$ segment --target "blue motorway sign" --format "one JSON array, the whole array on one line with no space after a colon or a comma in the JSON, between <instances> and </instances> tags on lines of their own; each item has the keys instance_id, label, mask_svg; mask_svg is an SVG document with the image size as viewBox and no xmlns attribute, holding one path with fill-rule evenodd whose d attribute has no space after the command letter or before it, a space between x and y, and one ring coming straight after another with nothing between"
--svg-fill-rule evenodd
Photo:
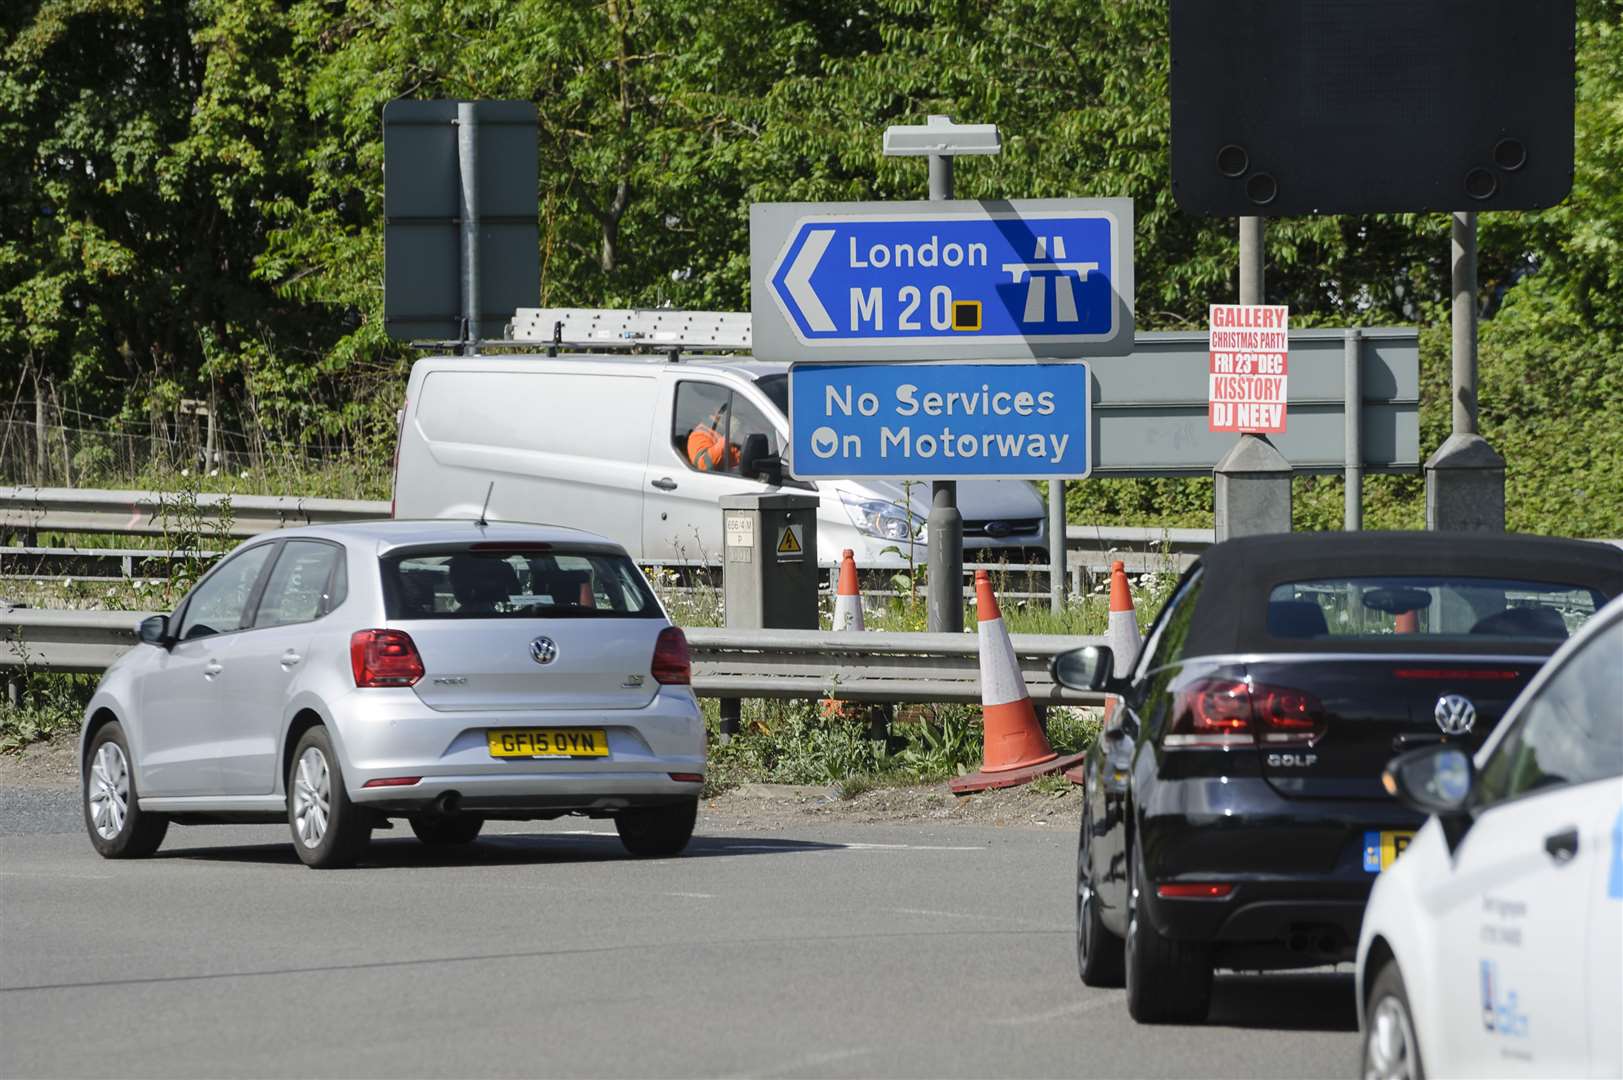
<instances>
[{"instance_id":1,"label":"blue motorway sign","mask_svg":"<svg viewBox=\"0 0 1623 1080\"><path fill-rule=\"evenodd\" d=\"M755 354L764 359L827 360L1070 358L1132 351L1132 211L1130 199L843 204L759 204L752 208L752 264L765 272L754 284L752 319Z\"/></svg>"},{"instance_id":2,"label":"blue motorway sign","mask_svg":"<svg viewBox=\"0 0 1623 1080\"><path fill-rule=\"evenodd\" d=\"M1089 371L1085 364L971 363L836 364L794 364L790 370L790 471L796 478L882 477L924 479L1006 478L1076 478L1088 475L1093 458Z\"/></svg>"}]
</instances>

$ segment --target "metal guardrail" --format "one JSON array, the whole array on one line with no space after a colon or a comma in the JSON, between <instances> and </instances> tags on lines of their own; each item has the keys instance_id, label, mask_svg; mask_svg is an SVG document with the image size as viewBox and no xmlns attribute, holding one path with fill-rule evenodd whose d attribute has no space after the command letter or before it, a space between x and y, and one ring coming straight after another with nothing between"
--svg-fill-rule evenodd
<instances>
[{"instance_id":1,"label":"metal guardrail","mask_svg":"<svg viewBox=\"0 0 1623 1080\"><path fill-rule=\"evenodd\" d=\"M170 497L147 491L12 486L0 488L0 531L26 534L49 531L143 535L163 535L178 531L178 522L165 519L178 516L178 508ZM281 528L311 524L369 520L390 516L388 502L275 496L199 494L194 498L199 515L215 517L223 500L228 499L233 521L223 534L239 540Z\"/></svg>"},{"instance_id":2,"label":"metal guardrail","mask_svg":"<svg viewBox=\"0 0 1623 1080\"><path fill-rule=\"evenodd\" d=\"M882 633L695 628L687 630L693 662L693 686L699 696L725 698L822 698L879 703L980 701L978 640L974 634ZM0 612L0 668L99 673L136 644L135 627L148 613L132 611L69 611L18 608ZM1103 638L1013 635L1013 643L1027 687L1037 704L1099 704L1103 695L1066 690L1053 682L1048 667L1051 657L1065 650L1103 642Z\"/></svg>"},{"instance_id":3,"label":"metal guardrail","mask_svg":"<svg viewBox=\"0 0 1623 1080\"><path fill-rule=\"evenodd\" d=\"M0 532L31 538L40 531L160 536L177 531L177 522L165 520L164 495L146 491L0 486ZM1071 525L1067 530L1068 562L1074 570L1104 571L1115 558L1125 562L1128 572L1165 571L1181 572L1213 539L1213 530L1197 529ZM230 495L232 522L224 534L238 540L283 527L387 518L391 507L387 502L270 496ZM39 548L26 545L0 550L0 577L6 567L25 568L27 555L41 568L20 576L53 576L74 571L46 569L45 559L103 558L112 553L83 548ZM195 497L198 513L213 517L225 496L203 492ZM1000 567L1006 571L1046 575L1045 565ZM118 556L139 554L132 549L117 549ZM127 571L109 576L132 576Z\"/></svg>"}]
</instances>

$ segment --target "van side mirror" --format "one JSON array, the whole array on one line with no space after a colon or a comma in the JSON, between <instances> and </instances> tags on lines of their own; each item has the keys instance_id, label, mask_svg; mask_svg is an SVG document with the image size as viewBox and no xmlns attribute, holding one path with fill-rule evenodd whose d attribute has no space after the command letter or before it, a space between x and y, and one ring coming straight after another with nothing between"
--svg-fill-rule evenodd
<instances>
[{"instance_id":1,"label":"van side mirror","mask_svg":"<svg viewBox=\"0 0 1623 1080\"><path fill-rule=\"evenodd\" d=\"M172 642L169 633L169 617L165 615L153 615L141 621L137 627L137 636L141 642L167 648Z\"/></svg>"},{"instance_id":2,"label":"van side mirror","mask_svg":"<svg viewBox=\"0 0 1623 1080\"><path fill-rule=\"evenodd\" d=\"M1119 687L1113 677L1114 656L1109 646L1088 646L1056 655L1050 665L1051 674L1055 682L1068 689L1087 691L1102 691Z\"/></svg>"},{"instance_id":3,"label":"van side mirror","mask_svg":"<svg viewBox=\"0 0 1623 1080\"><path fill-rule=\"evenodd\" d=\"M781 486L783 482L782 462L780 456L771 452L767 436L761 433L747 435L740 456L741 474L773 486Z\"/></svg>"}]
</instances>

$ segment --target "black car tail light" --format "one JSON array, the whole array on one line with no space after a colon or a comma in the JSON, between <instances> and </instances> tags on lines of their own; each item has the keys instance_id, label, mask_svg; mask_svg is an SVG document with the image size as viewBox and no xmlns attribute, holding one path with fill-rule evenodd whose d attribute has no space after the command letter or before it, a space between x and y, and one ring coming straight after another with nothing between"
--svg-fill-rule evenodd
<instances>
[{"instance_id":1,"label":"black car tail light","mask_svg":"<svg viewBox=\"0 0 1623 1080\"><path fill-rule=\"evenodd\" d=\"M1231 679L1208 679L1193 683L1176 693L1172 724L1162 744L1167 748L1228 749L1256 745L1258 741L1273 745L1312 745L1326 732L1328 719L1318 698L1298 690Z\"/></svg>"}]
</instances>

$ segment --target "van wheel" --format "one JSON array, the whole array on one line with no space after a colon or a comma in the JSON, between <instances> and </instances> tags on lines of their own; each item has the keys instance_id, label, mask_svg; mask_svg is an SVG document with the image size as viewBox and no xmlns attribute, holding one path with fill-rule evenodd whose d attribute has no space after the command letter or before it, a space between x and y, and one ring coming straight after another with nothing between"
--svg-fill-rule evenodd
<instances>
[{"instance_id":1,"label":"van wheel","mask_svg":"<svg viewBox=\"0 0 1623 1080\"><path fill-rule=\"evenodd\" d=\"M1130 900L1130 914L1126 948L1126 984L1129 1013L1139 1023L1197 1023L1205 1021L1209 1007L1213 976L1210 952L1204 944L1177 941L1161 936L1151 924L1147 909L1147 881L1140 854L1135 852Z\"/></svg>"},{"instance_id":2,"label":"van wheel","mask_svg":"<svg viewBox=\"0 0 1623 1080\"><path fill-rule=\"evenodd\" d=\"M409 817L410 827L419 840L430 846L444 846L463 845L473 842L479 835L485 820L480 815L465 814L450 816L426 814L414 814Z\"/></svg>"},{"instance_id":3,"label":"van wheel","mask_svg":"<svg viewBox=\"0 0 1623 1080\"><path fill-rule=\"evenodd\" d=\"M353 803L348 797L337 756L326 727L317 725L305 732L295 748L287 780L289 822L295 849L301 861L313 868L324 869L354 866L370 841L373 823L370 811Z\"/></svg>"},{"instance_id":4,"label":"van wheel","mask_svg":"<svg viewBox=\"0 0 1623 1080\"><path fill-rule=\"evenodd\" d=\"M673 856L683 851L689 843L696 821L698 798L694 797L673 804L623 811L615 817L615 824L623 845L629 854L641 857L664 857Z\"/></svg>"},{"instance_id":5,"label":"van wheel","mask_svg":"<svg viewBox=\"0 0 1623 1080\"><path fill-rule=\"evenodd\" d=\"M1381 968L1374 982L1366 1007L1366 1021L1362 1054L1362 1075L1383 1080L1424 1080L1425 1072L1405 987L1395 959L1390 959Z\"/></svg>"},{"instance_id":6,"label":"van wheel","mask_svg":"<svg viewBox=\"0 0 1623 1080\"><path fill-rule=\"evenodd\" d=\"M119 723L110 722L98 730L88 749L82 780L82 803L85 822L92 846L103 858L138 858L152 855L162 843L169 825L169 817L140 810L133 766L126 738Z\"/></svg>"},{"instance_id":7,"label":"van wheel","mask_svg":"<svg viewBox=\"0 0 1623 1080\"><path fill-rule=\"evenodd\" d=\"M1089 871L1091 839L1091 815L1085 804L1082 815L1077 864L1077 901L1076 946L1079 973L1083 984L1093 987L1121 987L1124 979L1124 942L1102 925L1098 912L1098 897L1092 885Z\"/></svg>"}]
</instances>

